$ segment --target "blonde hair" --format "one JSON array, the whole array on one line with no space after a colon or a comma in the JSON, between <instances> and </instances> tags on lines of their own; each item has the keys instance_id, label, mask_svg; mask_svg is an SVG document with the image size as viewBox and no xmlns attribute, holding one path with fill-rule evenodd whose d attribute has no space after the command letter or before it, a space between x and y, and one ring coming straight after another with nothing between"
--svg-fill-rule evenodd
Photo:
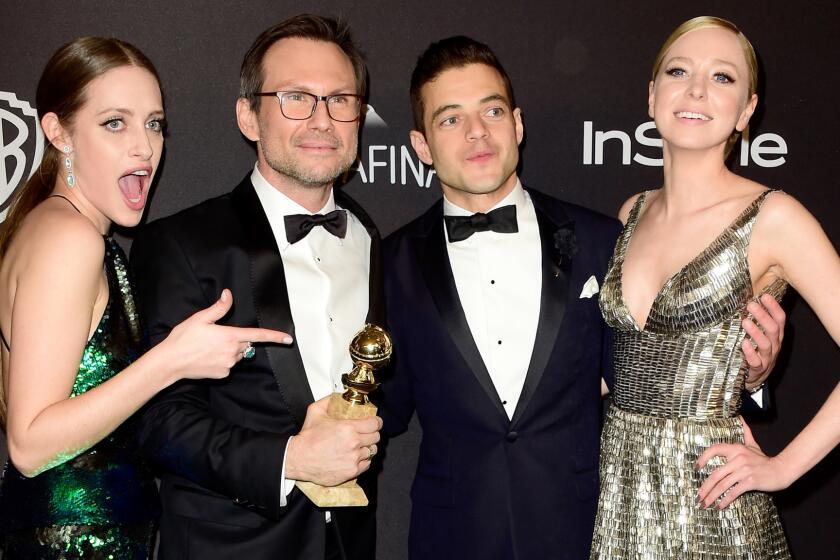
<instances>
[{"instance_id":1,"label":"blonde hair","mask_svg":"<svg viewBox=\"0 0 840 560\"><path fill-rule=\"evenodd\" d=\"M713 16L698 16L682 23L670 34L663 44L655 58L652 70L651 79L654 83L660 71L666 54L671 47L677 40L691 31L707 28L725 29L735 34L740 44L748 69L748 99L756 93L758 81L758 63L754 48L748 39L735 24L725 19ZM729 154L740 136L740 132L734 131L727 142L725 154Z\"/></svg>"}]
</instances>

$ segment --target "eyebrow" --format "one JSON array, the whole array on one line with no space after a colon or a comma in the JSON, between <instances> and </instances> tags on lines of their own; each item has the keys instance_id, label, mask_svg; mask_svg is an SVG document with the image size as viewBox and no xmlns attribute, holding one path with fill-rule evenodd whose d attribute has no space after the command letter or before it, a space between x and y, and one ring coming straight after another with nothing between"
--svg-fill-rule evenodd
<instances>
[{"instance_id":1,"label":"eyebrow","mask_svg":"<svg viewBox=\"0 0 840 560\"><path fill-rule=\"evenodd\" d=\"M134 111L128 108L112 107L113 108L108 108L98 112L95 116L99 116L110 113L116 113L123 114L127 116L134 116ZM165 112L161 109L150 111L149 116L163 116Z\"/></svg>"},{"instance_id":2,"label":"eyebrow","mask_svg":"<svg viewBox=\"0 0 840 560\"><path fill-rule=\"evenodd\" d=\"M440 107L433 112L431 116L431 120L435 120L439 115L449 110L458 109L462 107L462 105L456 104L445 105Z\"/></svg>"},{"instance_id":3,"label":"eyebrow","mask_svg":"<svg viewBox=\"0 0 840 560\"><path fill-rule=\"evenodd\" d=\"M314 94L311 90L314 89L311 84L307 85L297 82L288 82L277 86L277 89L265 91L279 91L284 92L295 91ZM356 89L355 85L346 84L334 89L326 95L351 94L357 95Z\"/></svg>"},{"instance_id":4,"label":"eyebrow","mask_svg":"<svg viewBox=\"0 0 840 560\"><path fill-rule=\"evenodd\" d=\"M131 116L135 113L131 110L126 108L110 107L105 109L98 112L96 116L102 115L108 113L118 113L127 115Z\"/></svg>"},{"instance_id":5,"label":"eyebrow","mask_svg":"<svg viewBox=\"0 0 840 560\"><path fill-rule=\"evenodd\" d=\"M667 63L663 66L666 66L671 63L676 62L688 62L690 63L694 61L686 57L672 57L665 62ZM731 67L737 70L737 66L733 63L723 59L713 59L713 62L726 65Z\"/></svg>"},{"instance_id":6,"label":"eyebrow","mask_svg":"<svg viewBox=\"0 0 840 560\"><path fill-rule=\"evenodd\" d=\"M480 103L483 104L492 101L501 101L509 105L510 104L506 97L501 94L496 93L488 96L480 100Z\"/></svg>"},{"instance_id":7,"label":"eyebrow","mask_svg":"<svg viewBox=\"0 0 840 560\"><path fill-rule=\"evenodd\" d=\"M458 104L448 104L440 107L433 112L431 116L431 120L434 121L440 114L449 110L462 108L462 105ZM497 93L495 93L480 99L479 104L487 103L493 101L501 101L509 105L509 102L506 97Z\"/></svg>"}]
</instances>

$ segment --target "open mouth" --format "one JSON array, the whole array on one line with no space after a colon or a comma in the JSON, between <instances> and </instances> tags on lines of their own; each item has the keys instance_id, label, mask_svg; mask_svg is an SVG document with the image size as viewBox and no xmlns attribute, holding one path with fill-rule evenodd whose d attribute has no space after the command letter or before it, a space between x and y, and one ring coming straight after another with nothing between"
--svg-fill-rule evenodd
<instances>
[{"instance_id":1,"label":"open mouth","mask_svg":"<svg viewBox=\"0 0 840 560\"><path fill-rule=\"evenodd\" d=\"M714 120L710 116L700 113L685 111L681 111L674 113L677 118L687 119L692 120L709 121Z\"/></svg>"},{"instance_id":2,"label":"open mouth","mask_svg":"<svg viewBox=\"0 0 840 560\"><path fill-rule=\"evenodd\" d=\"M145 200L145 194L148 190L148 186L150 179L150 171L146 169L139 169L124 175L117 181L121 192L128 206L133 209L137 210L143 208Z\"/></svg>"}]
</instances>

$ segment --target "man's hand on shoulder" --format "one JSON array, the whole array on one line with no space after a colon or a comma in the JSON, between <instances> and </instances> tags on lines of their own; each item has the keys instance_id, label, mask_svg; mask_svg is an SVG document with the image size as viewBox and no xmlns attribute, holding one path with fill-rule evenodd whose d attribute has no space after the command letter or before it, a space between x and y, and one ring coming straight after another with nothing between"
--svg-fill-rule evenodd
<instances>
[{"instance_id":1,"label":"man's hand on shoulder","mask_svg":"<svg viewBox=\"0 0 840 560\"><path fill-rule=\"evenodd\" d=\"M287 479L309 481L325 486L334 486L355 478L370 467L370 459L376 452L376 444L380 438L379 432L383 421L377 416L361 419L339 420L328 417L327 408L330 397L328 396L309 405L302 430L289 443L286 453L285 467Z\"/></svg>"}]
</instances>

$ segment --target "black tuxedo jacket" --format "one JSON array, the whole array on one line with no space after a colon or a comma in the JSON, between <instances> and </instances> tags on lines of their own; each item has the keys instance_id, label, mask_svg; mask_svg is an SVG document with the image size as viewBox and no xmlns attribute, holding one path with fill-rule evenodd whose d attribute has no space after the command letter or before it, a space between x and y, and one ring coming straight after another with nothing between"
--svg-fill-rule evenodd
<instances>
[{"instance_id":1,"label":"black tuxedo jacket","mask_svg":"<svg viewBox=\"0 0 840 560\"><path fill-rule=\"evenodd\" d=\"M409 546L411 559L499 559L540 560L588 558L596 508L601 407L600 380L603 374L611 382L611 334L601 318L597 297L580 298L582 288L591 275L602 283L620 226L618 221L529 189L536 210L542 246L542 290L537 336L526 379L513 418L509 420L471 335L459 298L448 259L440 201L422 216L390 236L384 243L385 287L389 328L394 338L394 375L385 382L383 403L380 409L386 433L394 434L404 430L415 409L423 432L417 470L411 491L412 507Z\"/></svg>"},{"instance_id":2,"label":"black tuxedo jacket","mask_svg":"<svg viewBox=\"0 0 840 560\"><path fill-rule=\"evenodd\" d=\"M154 398L142 413L141 446L161 470L161 498L163 510L160 533L161 559L274 559L324 560L325 516L297 488L289 495L286 507L280 507L281 470L287 439L301 430L307 407L313 399L297 346L259 345L254 359L240 361L225 380L180 381ZM217 300L224 287L233 290L233 309L219 324L271 328L295 335L282 261L270 226L248 176L232 192L148 225L134 243L131 258L141 309L147 323L151 345L160 341L181 321ZM361 481L372 503L369 507L332 510L332 527L337 531L346 560L374 558L375 551L375 487L363 476ZM336 203L361 219L371 237L370 309L367 321L383 324L379 234L367 214L338 188L335 192Z\"/></svg>"}]
</instances>

